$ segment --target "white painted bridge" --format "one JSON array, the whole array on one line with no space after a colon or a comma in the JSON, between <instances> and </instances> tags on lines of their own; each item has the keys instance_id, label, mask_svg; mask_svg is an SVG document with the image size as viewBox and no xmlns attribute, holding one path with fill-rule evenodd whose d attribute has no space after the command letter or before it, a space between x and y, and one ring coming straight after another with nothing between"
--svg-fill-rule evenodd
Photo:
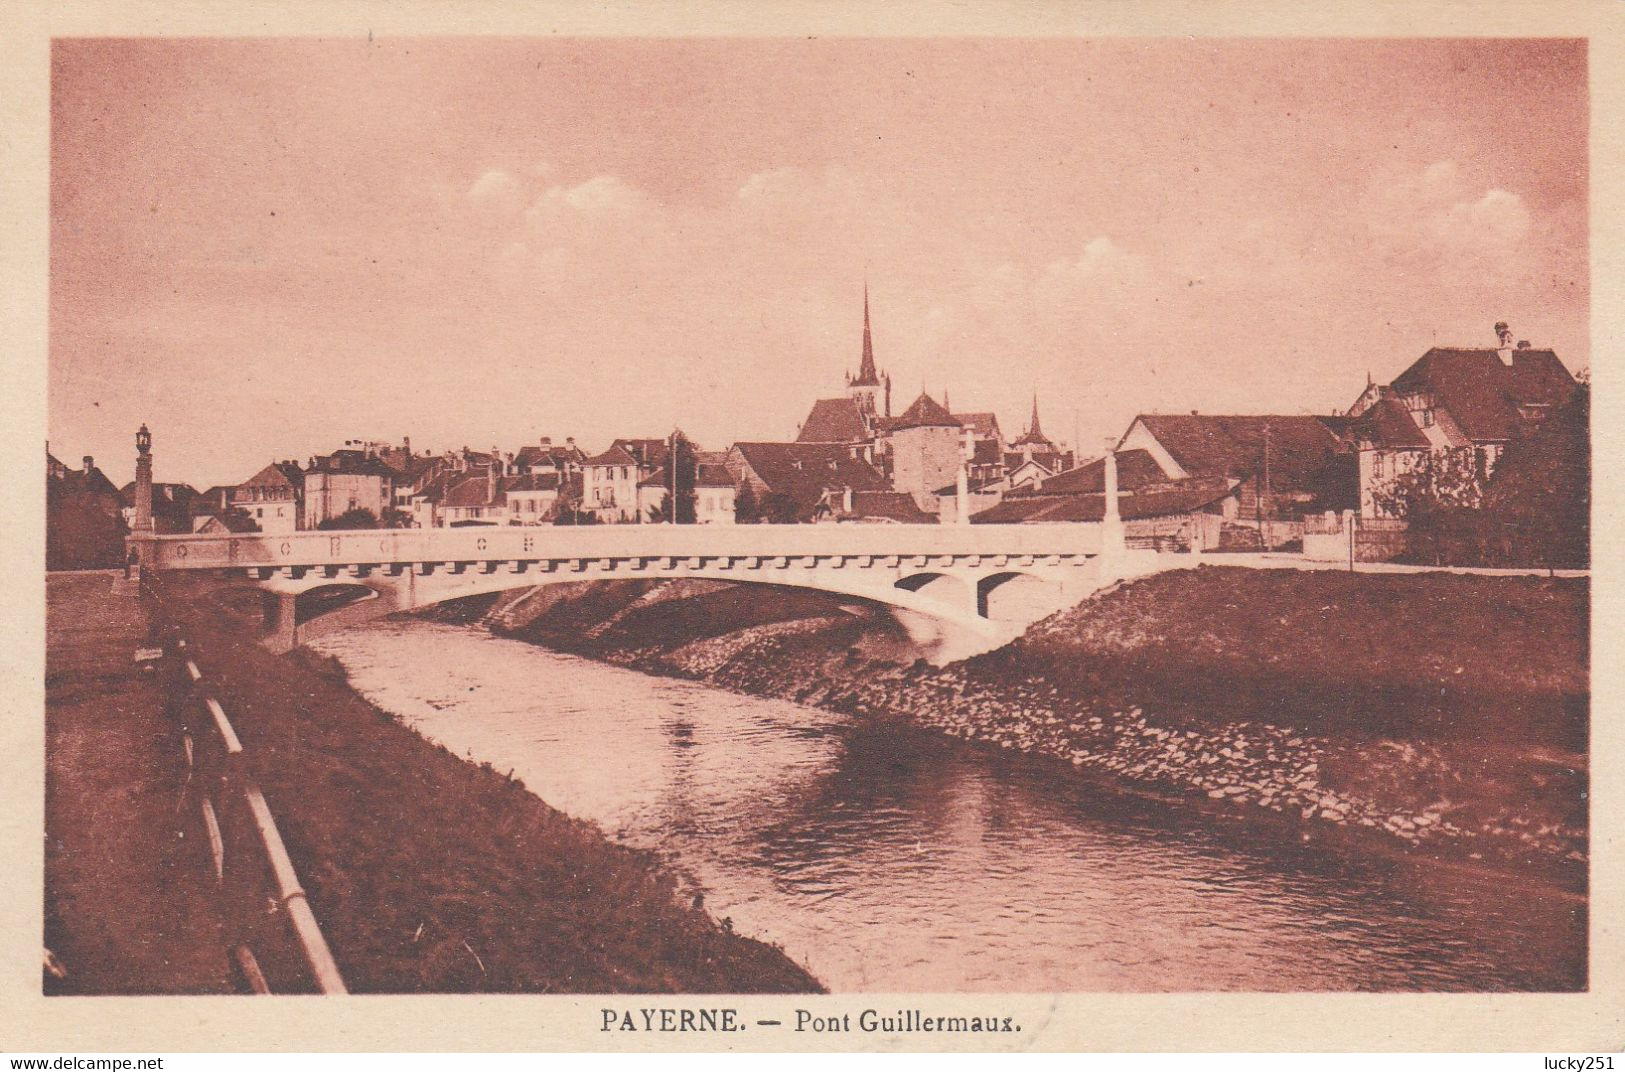
<instances>
[{"instance_id":1,"label":"white painted bridge","mask_svg":"<svg viewBox=\"0 0 1625 1072\"><path fill-rule=\"evenodd\" d=\"M226 570L267 591L267 644L283 650L334 628L468 596L567 582L661 578L699 578L808 588L877 602L966 629L989 647L1005 642L1031 623L1116 581L1176 565L1154 552L1124 550L1120 527L1109 522L1041 525L646 525L503 527L444 529L313 531L283 535L131 536L142 567L162 571Z\"/></svg>"}]
</instances>

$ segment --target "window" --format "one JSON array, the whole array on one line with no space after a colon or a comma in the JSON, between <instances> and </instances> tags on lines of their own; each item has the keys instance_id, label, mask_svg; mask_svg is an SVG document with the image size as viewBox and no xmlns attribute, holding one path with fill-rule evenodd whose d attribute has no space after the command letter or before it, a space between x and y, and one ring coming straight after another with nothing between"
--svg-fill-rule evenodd
<instances>
[{"instance_id":1,"label":"window","mask_svg":"<svg viewBox=\"0 0 1625 1072\"><path fill-rule=\"evenodd\" d=\"M1376 452L1373 461L1373 469L1375 477L1382 478L1385 476L1385 458L1384 454L1380 452Z\"/></svg>"},{"instance_id":2,"label":"window","mask_svg":"<svg viewBox=\"0 0 1625 1072\"><path fill-rule=\"evenodd\" d=\"M1435 423L1435 417L1433 408L1428 408L1421 411L1421 423L1424 428L1433 427Z\"/></svg>"}]
</instances>

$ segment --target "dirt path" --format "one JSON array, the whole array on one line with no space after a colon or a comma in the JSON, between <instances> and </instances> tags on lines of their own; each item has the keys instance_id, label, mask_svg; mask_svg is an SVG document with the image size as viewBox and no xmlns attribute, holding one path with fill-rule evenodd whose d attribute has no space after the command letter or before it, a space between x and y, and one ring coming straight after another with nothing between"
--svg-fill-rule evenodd
<instances>
[{"instance_id":1,"label":"dirt path","mask_svg":"<svg viewBox=\"0 0 1625 1072\"><path fill-rule=\"evenodd\" d=\"M176 814L183 780L180 755L165 722L158 686L133 662L134 651L145 643L145 623L133 592L115 572L49 574L47 587L45 943L67 970L63 980L47 976L46 992L72 994L234 993L221 921L205 880L204 852L190 816Z\"/></svg>"}]
</instances>

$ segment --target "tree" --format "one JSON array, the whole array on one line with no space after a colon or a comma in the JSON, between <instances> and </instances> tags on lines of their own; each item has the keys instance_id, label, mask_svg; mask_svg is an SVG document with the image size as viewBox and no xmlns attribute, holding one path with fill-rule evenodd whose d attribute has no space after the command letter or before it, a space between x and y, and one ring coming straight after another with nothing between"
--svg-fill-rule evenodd
<instances>
[{"instance_id":1,"label":"tree","mask_svg":"<svg viewBox=\"0 0 1625 1072\"><path fill-rule=\"evenodd\" d=\"M801 520L799 510L794 500L787 494L780 492L772 492L762 499L760 513L762 521L773 524L794 524Z\"/></svg>"},{"instance_id":2,"label":"tree","mask_svg":"<svg viewBox=\"0 0 1625 1072\"><path fill-rule=\"evenodd\" d=\"M761 521L760 505L753 486L747 479L741 482L735 498L735 522L741 524L755 524Z\"/></svg>"},{"instance_id":3,"label":"tree","mask_svg":"<svg viewBox=\"0 0 1625 1072\"><path fill-rule=\"evenodd\" d=\"M1477 449L1470 446L1427 452L1416 465L1398 474L1391 480L1373 489L1373 502L1379 512L1415 523L1423 519L1430 513L1453 509L1475 509L1482 505L1487 464Z\"/></svg>"},{"instance_id":4,"label":"tree","mask_svg":"<svg viewBox=\"0 0 1625 1072\"><path fill-rule=\"evenodd\" d=\"M380 519L381 527L396 529L412 528L413 524L413 519L410 513L394 508L386 509Z\"/></svg>"},{"instance_id":5,"label":"tree","mask_svg":"<svg viewBox=\"0 0 1625 1072\"><path fill-rule=\"evenodd\" d=\"M316 526L318 530L375 529L380 526L379 518L368 509L361 507L354 507L321 522Z\"/></svg>"},{"instance_id":6,"label":"tree","mask_svg":"<svg viewBox=\"0 0 1625 1072\"><path fill-rule=\"evenodd\" d=\"M681 431L675 431L669 441L667 461L663 471L663 485L665 493L660 503L650 507L647 516L652 523L671 523L674 505L677 524L695 524L697 517L697 460L693 445Z\"/></svg>"}]
</instances>

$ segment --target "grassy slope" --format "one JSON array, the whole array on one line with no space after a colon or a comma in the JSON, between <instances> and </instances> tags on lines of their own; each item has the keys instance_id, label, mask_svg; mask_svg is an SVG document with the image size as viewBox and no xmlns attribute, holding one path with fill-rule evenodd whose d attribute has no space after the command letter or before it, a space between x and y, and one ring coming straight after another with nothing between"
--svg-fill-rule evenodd
<instances>
[{"instance_id":1,"label":"grassy slope","mask_svg":"<svg viewBox=\"0 0 1625 1072\"><path fill-rule=\"evenodd\" d=\"M1433 575L1381 575L1205 567L1197 571L1160 574L1122 587L1046 621L1016 644L972 662L978 674L1034 676L1117 703L1137 703L1176 717L1257 717L1276 724L1345 737L1474 738L1583 751L1587 740L1589 586L1585 580Z\"/></svg>"},{"instance_id":2,"label":"grassy slope","mask_svg":"<svg viewBox=\"0 0 1625 1072\"><path fill-rule=\"evenodd\" d=\"M331 945L352 989L365 992L463 991L610 992L805 992L819 989L817 983L778 950L719 928L698 906L685 905L674 881L653 856L610 843L594 828L555 811L498 772L472 765L423 739L355 695L334 665L304 654L276 658L233 629L232 617L211 600L199 599L188 623L205 676L214 681L251 757Z\"/></svg>"}]
</instances>

